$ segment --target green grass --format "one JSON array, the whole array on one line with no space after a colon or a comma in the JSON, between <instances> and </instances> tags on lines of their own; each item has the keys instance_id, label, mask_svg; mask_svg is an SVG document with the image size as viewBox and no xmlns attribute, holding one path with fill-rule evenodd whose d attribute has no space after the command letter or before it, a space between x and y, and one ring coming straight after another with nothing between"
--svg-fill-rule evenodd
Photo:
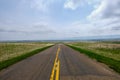
<instances>
[{"instance_id":1,"label":"green grass","mask_svg":"<svg viewBox=\"0 0 120 80\"><path fill-rule=\"evenodd\" d=\"M0 43L0 62L3 61L10 59L14 57L19 56L28 52L30 52L39 48L41 48L46 46L53 45L49 43L35 42L27 42L23 43L19 42L14 42L16 43Z\"/></svg>"},{"instance_id":2,"label":"green grass","mask_svg":"<svg viewBox=\"0 0 120 80\"><path fill-rule=\"evenodd\" d=\"M87 55L92 58L97 60L98 61L106 64L111 68L115 70L116 72L120 73L120 61L115 60L111 58L100 55L96 53L92 52L88 50L82 49L74 46L68 45L70 47L78 51Z\"/></svg>"},{"instance_id":3,"label":"green grass","mask_svg":"<svg viewBox=\"0 0 120 80\"><path fill-rule=\"evenodd\" d=\"M1 61L0 64L0 70L1 70L13 64L26 58L38 53L52 46L52 45L45 47L31 51L18 56L11 58L7 60Z\"/></svg>"},{"instance_id":4,"label":"green grass","mask_svg":"<svg viewBox=\"0 0 120 80\"><path fill-rule=\"evenodd\" d=\"M113 49L105 48L96 48L96 50L106 52L106 53L109 52L116 54L120 54L120 47L119 49L117 48L111 48Z\"/></svg>"},{"instance_id":5,"label":"green grass","mask_svg":"<svg viewBox=\"0 0 120 80\"><path fill-rule=\"evenodd\" d=\"M68 43L71 45L78 47L82 49L85 49L96 53L97 54L107 57L112 58L112 59L120 61L120 44L115 43L101 42L76 42L74 43Z\"/></svg>"}]
</instances>

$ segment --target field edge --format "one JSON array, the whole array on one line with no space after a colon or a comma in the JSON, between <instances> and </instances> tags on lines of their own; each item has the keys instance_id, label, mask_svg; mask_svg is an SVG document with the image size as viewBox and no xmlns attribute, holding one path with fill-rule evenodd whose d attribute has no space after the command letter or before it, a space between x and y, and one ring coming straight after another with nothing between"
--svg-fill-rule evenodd
<instances>
[{"instance_id":1,"label":"field edge","mask_svg":"<svg viewBox=\"0 0 120 80\"><path fill-rule=\"evenodd\" d=\"M46 46L42 48L37 49L26 53L16 57L3 61L0 62L0 70L1 70L10 66L22 60L34 55L42 51L44 51L44 50L49 48L53 46L54 45L49 45L51 46Z\"/></svg>"},{"instance_id":2,"label":"field edge","mask_svg":"<svg viewBox=\"0 0 120 80\"><path fill-rule=\"evenodd\" d=\"M119 73L120 75L120 61L115 60L111 58L103 56L91 51L79 48L74 46L75 45L70 45L66 44L67 46L75 50L79 51L79 52L84 54L93 59L95 59L99 62L103 63L107 65L115 71Z\"/></svg>"}]
</instances>

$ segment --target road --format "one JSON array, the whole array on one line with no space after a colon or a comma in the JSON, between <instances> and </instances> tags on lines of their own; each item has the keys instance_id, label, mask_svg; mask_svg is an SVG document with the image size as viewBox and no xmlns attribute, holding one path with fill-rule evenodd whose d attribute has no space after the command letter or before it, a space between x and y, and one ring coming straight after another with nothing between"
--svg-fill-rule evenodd
<instances>
[{"instance_id":1,"label":"road","mask_svg":"<svg viewBox=\"0 0 120 80\"><path fill-rule=\"evenodd\" d=\"M1 71L0 72L0 80L50 80L52 75L54 76L52 77L56 77L56 74L58 78L57 80L120 80L120 76L116 73L108 68L106 66L102 65L94 60L91 59L86 56L85 55L78 52L62 44L58 44L60 45L56 45L48 49L33 56L19 62ZM58 61L59 63L59 67L55 68L54 69L55 62L57 65L55 67L58 65ZM53 73L56 69L56 71L59 70L53 74ZM58 72L60 74L57 74ZM57 55L58 53L58 57ZM58 50L59 49L61 50Z\"/></svg>"}]
</instances>

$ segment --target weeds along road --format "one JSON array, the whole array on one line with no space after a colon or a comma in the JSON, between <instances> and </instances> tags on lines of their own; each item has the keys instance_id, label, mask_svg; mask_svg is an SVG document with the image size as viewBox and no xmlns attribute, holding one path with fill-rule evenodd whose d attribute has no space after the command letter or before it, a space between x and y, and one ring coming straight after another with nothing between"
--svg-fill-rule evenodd
<instances>
[{"instance_id":1,"label":"weeds along road","mask_svg":"<svg viewBox=\"0 0 120 80\"><path fill-rule=\"evenodd\" d=\"M78 52L64 45L60 44L61 45L56 45L48 49L33 56L19 62L1 71L0 72L0 80L120 80L120 79L119 75L110 70L97 62Z\"/></svg>"}]
</instances>

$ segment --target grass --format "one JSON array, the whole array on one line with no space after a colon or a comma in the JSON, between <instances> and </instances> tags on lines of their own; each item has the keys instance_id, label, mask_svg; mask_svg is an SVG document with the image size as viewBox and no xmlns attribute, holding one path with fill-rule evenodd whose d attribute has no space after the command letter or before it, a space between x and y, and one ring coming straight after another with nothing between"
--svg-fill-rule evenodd
<instances>
[{"instance_id":1,"label":"grass","mask_svg":"<svg viewBox=\"0 0 120 80\"><path fill-rule=\"evenodd\" d=\"M29 42L27 43L0 43L0 62L6 60L8 60L9 59L23 54L37 49L40 48L50 45L52 44L46 43L39 43L35 42L37 43L33 42L35 43Z\"/></svg>"},{"instance_id":2,"label":"grass","mask_svg":"<svg viewBox=\"0 0 120 80\"><path fill-rule=\"evenodd\" d=\"M90 57L97 60L98 61L106 64L111 68L115 70L116 72L120 73L120 60L116 58L115 59L115 55L114 57L108 56L106 55L110 55L109 54L108 52L112 52L110 54L119 55L120 55L119 52L120 52L120 48L119 50L117 46L117 48L115 47L114 46L115 49L112 48L112 46L108 46L108 44L106 48L106 46L102 46L106 44L107 43L95 43L97 42L93 43L94 42L90 43L88 41L88 45L85 41L85 43L83 42L80 43L76 43L68 44L68 46L80 52L85 54ZM98 47L98 44L101 44L101 47L98 49L97 45ZM91 46L93 47L90 47Z\"/></svg>"},{"instance_id":3,"label":"grass","mask_svg":"<svg viewBox=\"0 0 120 80\"><path fill-rule=\"evenodd\" d=\"M96 53L97 54L107 57L112 58L112 59L120 61L120 44L114 43L110 43L106 42L108 43L104 42L79 42L75 43L71 43L69 44L80 48L83 49L85 49Z\"/></svg>"},{"instance_id":4,"label":"grass","mask_svg":"<svg viewBox=\"0 0 120 80\"><path fill-rule=\"evenodd\" d=\"M5 46L7 47L1 47L1 50L0 52L1 52L1 54L2 56L0 56L1 59L0 64L0 70L1 70L19 61L31 56L38 53L39 52L40 52L52 46L52 44L40 43L0 43L1 44L3 44L0 46L6 45ZM3 57L6 58L7 59L2 59ZM7 52L5 53L3 55L3 53L4 52ZM7 56L8 57L5 57L3 56ZM11 55L12 53L12 57ZM1 51L2 51L4 51L2 52ZM22 52L19 52L20 51Z\"/></svg>"}]
</instances>

